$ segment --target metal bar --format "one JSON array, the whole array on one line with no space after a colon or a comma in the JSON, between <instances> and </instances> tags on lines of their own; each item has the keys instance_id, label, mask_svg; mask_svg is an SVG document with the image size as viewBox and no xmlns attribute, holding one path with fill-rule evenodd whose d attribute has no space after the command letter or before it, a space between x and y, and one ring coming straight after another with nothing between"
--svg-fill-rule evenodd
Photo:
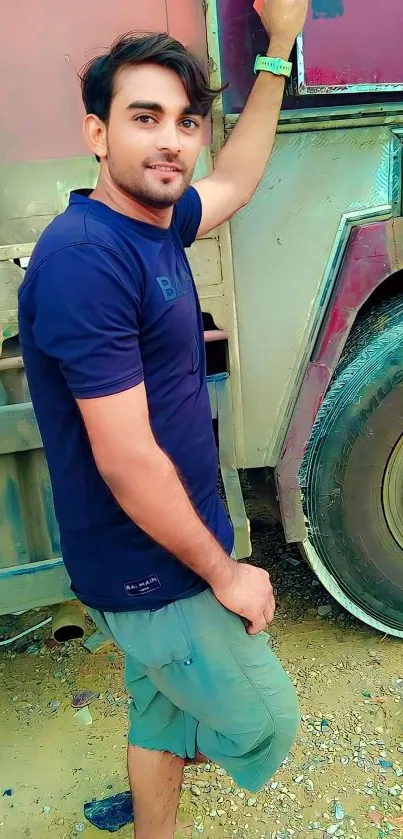
<instances>
[{"instance_id":1,"label":"metal bar","mask_svg":"<svg viewBox=\"0 0 403 839\"><path fill-rule=\"evenodd\" d=\"M370 93L371 94L392 92L395 93L403 91L403 83L385 83L383 84L365 84L345 85L329 86L325 85L321 86L309 86L303 87L298 91L302 95L313 95L328 94L332 95L349 94L349 95Z\"/></svg>"},{"instance_id":2,"label":"metal bar","mask_svg":"<svg viewBox=\"0 0 403 839\"><path fill-rule=\"evenodd\" d=\"M0 569L0 614L9 614L13 612L43 607L73 599L70 582L62 557L37 562L31 563L10 568Z\"/></svg>"},{"instance_id":3,"label":"metal bar","mask_svg":"<svg viewBox=\"0 0 403 839\"><path fill-rule=\"evenodd\" d=\"M340 128L371 126L386 124L397 125L403 124L403 109L401 103L395 105L389 103L377 105L345 106L336 108L332 107L326 108L290 110L281 112L278 128L278 133L284 133L292 131L322 130ZM226 114L225 119L225 131L231 130L239 118L239 114Z\"/></svg>"},{"instance_id":4,"label":"metal bar","mask_svg":"<svg viewBox=\"0 0 403 839\"><path fill-rule=\"evenodd\" d=\"M10 357L0 358L0 372L11 370L17 370L23 368L24 366L23 358L20 356L16 356L14 357Z\"/></svg>"},{"instance_id":5,"label":"metal bar","mask_svg":"<svg viewBox=\"0 0 403 839\"><path fill-rule=\"evenodd\" d=\"M234 423L230 380L229 376L217 377L215 383L218 412L218 424L220 469L229 511L234 528L235 542L235 552L237 559L250 557L252 550L251 546L249 521L246 512L238 471L236 467L236 459L234 435Z\"/></svg>"},{"instance_id":6,"label":"metal bar","mask_svg":"<svg viewBox=\"0 0 403 839\"><path fill-rule=\"evenodd\" d=\"M210 83L212 87L220 88L222 86L221 59L219 37L219 25L217 5L217 0L207 0L206 5L206 20L207 44L209 64L209 73ZM214 100L212 111L213 134L212 145L213 159L222 146L224 141L224 117L223 96L221 95Z\"/></svg>"},{"instance_id":7,"label":"metal bar","mask_svg":"<svg viewBox=\"0 0 403 839\"><path fill-rule=\"evenodd\" d=\"M29 257L32 253L36 244L37 243L27 243L25 244L16 244L0 245L0 260L9 260L18 259L24 257Z\"/></svg>"}]
</instances>

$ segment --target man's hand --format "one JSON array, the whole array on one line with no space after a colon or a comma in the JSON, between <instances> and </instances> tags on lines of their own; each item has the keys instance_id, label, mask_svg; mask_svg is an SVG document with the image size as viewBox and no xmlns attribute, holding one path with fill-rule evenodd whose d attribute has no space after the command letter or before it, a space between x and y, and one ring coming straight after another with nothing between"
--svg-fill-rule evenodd
<instances>
[{"instance_id":1,"label":"man's hand","mask_svg":"<svg viewBox=\"0 0 403 839\"><path fill-rule=\"evenodd\" d=\"M223 584L212 586L215 596L224 607L243 618L249 622L248 633L254 635L264 630L273 620L275 609L275 600L269 574L262 569L250 565L233 562L233 568L232 579Z\"/></svg>"},{"instance_id":2,"label":"man's hand","mask_svg":"<svg viewBox=\"0 0 403 839\"><path fill-rule=\"evenodd\" d=\"M286 52L285 58L288 58L295 41L302 30L306 19L308 7L308 0L265 0L261 15L262 22L270 38L270 51L274 56L275 49ZM277 57L284 57L281 54Z\"/></svg>"}]
</instances>

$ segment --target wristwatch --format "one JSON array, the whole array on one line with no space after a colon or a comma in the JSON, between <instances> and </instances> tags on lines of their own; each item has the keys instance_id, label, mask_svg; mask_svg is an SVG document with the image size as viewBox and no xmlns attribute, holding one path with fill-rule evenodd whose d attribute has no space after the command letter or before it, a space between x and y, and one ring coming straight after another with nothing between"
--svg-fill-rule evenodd
<instances>
[{"instance_id":1,"label":"wristwatch","mask_svg":"<svg viewBox=\"0 0 403 839\"><path fill-rule=\"evenodd\" d=\"M279 58L258 55L255 60L254 71L255 75L261 71L269 72L275 75L286 76L288 79L291 75L292 69L292 63Z\"/></svg>"}]
</instances>

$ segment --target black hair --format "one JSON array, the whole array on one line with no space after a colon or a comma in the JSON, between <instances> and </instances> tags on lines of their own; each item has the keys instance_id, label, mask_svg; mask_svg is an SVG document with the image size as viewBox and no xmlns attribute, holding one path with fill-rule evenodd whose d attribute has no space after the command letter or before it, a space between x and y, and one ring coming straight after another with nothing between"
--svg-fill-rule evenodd
<instances>
[{"instance_id":1,"label":"black hair","mask_svg":"<svg viewBox=\"0 0 403 839\"><path fill-rule=\"evenodd\" d=\"M79 73L83 100L86 112L97 115L103 122L108 122L114 91L114 82L117 74L121 68L142 63L156 64L170 69L178 75L183 84L193 111L204 117L210 112L214 100L222 91L213 89L209 86L207 74L201 62L189 52L182 44L165 33L149 34L128 33L116 39L108 52L93 59L86 64Z\"/></svg>"}]
</instances>

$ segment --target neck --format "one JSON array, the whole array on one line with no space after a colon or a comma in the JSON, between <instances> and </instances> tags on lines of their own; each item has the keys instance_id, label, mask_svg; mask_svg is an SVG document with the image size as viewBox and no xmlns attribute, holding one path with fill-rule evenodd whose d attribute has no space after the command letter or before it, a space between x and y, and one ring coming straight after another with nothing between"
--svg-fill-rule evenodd
<instances>
[{"instance_id":1,"label":"neck","mask_svg":"<svg viewBox=\"0 0 403 839\"><path fill-rule=\"evenodd\" d=\"M98 182L90 197L105 204L112 209L129 217L135 220L144 222L162 228L167 228L171 225L173 211L172 207L159 209L151 207L138 201L113 183L110 178L106 178L100 175Z\"/></svg>"}]
</instances>

